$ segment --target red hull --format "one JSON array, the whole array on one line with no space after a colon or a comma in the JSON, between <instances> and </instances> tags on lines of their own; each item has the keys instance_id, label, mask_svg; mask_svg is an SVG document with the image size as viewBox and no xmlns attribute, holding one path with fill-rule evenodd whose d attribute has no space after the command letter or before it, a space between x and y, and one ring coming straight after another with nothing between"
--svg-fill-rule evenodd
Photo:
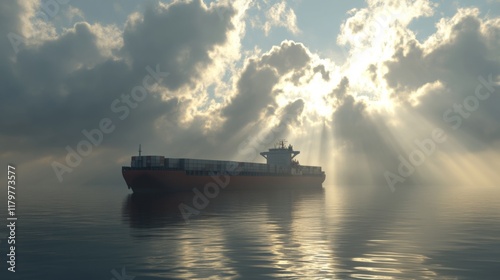
<instances>
[{"instance_id":1,"label":"red hull","mask_svg":"<svg viewBox=\"0 0 500 280\"><path fill-rule=\"evenodd\" d=\"M325 175L276 175L260 176L238 175L216 175L212 176L200 175L187 175L185 171L162 169L156 170L134 169L123 169L122 172L127 185L135 192L169 192L190 191L196 188L202 190L205 188L234 189L279 188L292 188L296 187L305 188L322 188L322 184L325 179Z\"/></svg>"}]
</instances>

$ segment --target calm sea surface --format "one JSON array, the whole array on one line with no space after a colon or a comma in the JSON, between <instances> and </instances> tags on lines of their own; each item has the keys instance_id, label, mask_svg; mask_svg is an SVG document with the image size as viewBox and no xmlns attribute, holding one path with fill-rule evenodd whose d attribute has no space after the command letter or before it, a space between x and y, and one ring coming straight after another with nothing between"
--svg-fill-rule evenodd
<instances>
[{"instance_id":1,"label":"calm sea surface","mask_svg":"<svg viewBox=\"0 0 500 280\"><path fill-rule=\"evenodd\" d=\"M500 279L500 193L497 189L451 188L411 188L392 193L386 188L346 187L325 186L322 191L234 192L225 189L216 197L210 200L208 206L198 214L191 216L187 224L178 208L180 203L193 206L193 193L147 197L130 194L125 187L91 187L56 187L20 192L17 199L16 256L16 273L7 272L6 256L8 249L6 241L6 197L1 195L2 207L1 266L0 279L113 279L117 280L168 279L458 279Z\"/></svg>"}]
</instances>

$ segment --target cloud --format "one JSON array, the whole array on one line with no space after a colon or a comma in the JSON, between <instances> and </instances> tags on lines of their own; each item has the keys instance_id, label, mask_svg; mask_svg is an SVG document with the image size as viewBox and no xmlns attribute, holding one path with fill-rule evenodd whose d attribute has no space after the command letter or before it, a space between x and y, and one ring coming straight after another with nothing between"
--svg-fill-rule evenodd
<instances>
[{"instance_id":1,"label":"cloud","mask_svg":"<svg viewBox=\"0 0 500 280\"><path fill-rule=\"evenodd\" d=\"M226 126L228 130L235 130L255 121L261 118L260 113L270 105L272 106L274 101L273 92L274 87L280 79L276 70L268 65L262 66L258 66L255 61L250 61L243 72L241 77L238 82L238 91L237 96L233 97L229 105L225 107L222 113L226 120Z\"/></svg>"},{"instance_id":2,"label":"cloud","mask_svg":"<svg viewBox=\"0 0 500 280\"><path fill-rule=\"evenodd\" d=\"M415 38L415 34L408 26L416 19L433 15L435 5L431 2L426 0L412 1L389 1L369 0L365 8L350 10L350 15L341 26L337 41L346 58L343 68L343 75L350 77L351 87L377 99L384 99L386 83L382 80L384 69L384 61L390 60L398 47L406 45Z\"/></svg>"},{"instance_id":3,"label":"cloud","mask_svg":"<svg viewBox=\"0 0 500 280\"><path fill-rule=\"evenodd\" d=\"M393 97L406 103L413 99L418 101L414 106L415 113L425 117L429 121L441 127L452 128L457 125L458 120L450 121L460 117L460 130L450 129L450 133L470 148L478 148L479 143L485 144L500 140L500 128L496 124L500 118L497 108L500 104L500 99L494 92L490 92L483 83L491 78L493 90L497 91L500 71L500 57L498 57L498 43L500 39L500 21L496 19L480 19L478 9L460 9L455 16L449 19L440 19L437 32L424 43L413 41L406 46L399 47L392 59L386 63L388 69L385 78L393 93ZM458 113L458 106L472 108L470 113L465 109L464 117ZM481 100L476 97L476 90L481 86L479 94L488 95L487 100ZM473 135L476 143L470 141L462 134ZM450 109L454 111L446 113ZM475 104L477 100L477 109Z\"/></svg>"},{"instance_id":4,"label":"cloud","mask_svg":"<svg viewBox=\"0 0 500 280\"><path fill-rule=\"evenodd\" d=\"M160 93L194 85L206 68L213 64L213 52L216 47L227 43L229 34L235 29L231 19L236 13L232 6L220 6L223 16L219 16L214 6L209 9L200 1L186 2L176 2L168 6L149 7L142 13L132 16L123 31L112 25L106 26L81 22L55 36L34 44L22 44L16 53L7 37L2 35L0 59L5 62L0 67L2 73L0 107L3 116L0 122L2 133L0 140L10 150L2 152L2 157L9 155L19 160L32 158L43 158L45 163L42 167L46 174L53 174L50 165L50 159L63 162L67 152L65 146L74 146L83 139L82 130L90 130L99 126L99 121L104 118L111 118L116 128L87 160L91 162L102 156L113 158L123 158L123 147L130 148L141 142L153 146L153 139L163 139L162 133L156 130L166 116L176 116L176 130L182 131L182 122L191 101L180 100L172 96L165 100ZM130 108L131 117L121 120L111 105L116 100L123 102L123 96L131 93L134 87L141 84L148 73L147 66L162 72L171 71L160 87L152 88L148 97L135 108ZM1 11L7 14L1 18L3 34L13 32L29 40L23 32L25 22L18 20L35 13L33 9L10 2L1 4ZM193 139L199 139L203 134L203 129L198 129ZM190 149L186 145L184 151ZM21 103L23 110L19 110Z\"/></svg>"},{"instance_id":5,"label":"cloud","mask_svg":"<svg viewBox=\"0 0 500 280\"><path fill-rule=\"evenodd\" d=\"M278 85L285 77L291 73L299 72L308 67L311 59L306 49L302 44L289 41L283 41L280 46L273 47L269 52L264 54L259 58L249 59L237 83L237 91L227 106L223 109L222 114L226 120L225 124L225 128L232 132L249 124L257 122L267 114L274 112L277 105L275 101L276 97L280 91Z\"/></svg>"},{"instance_id":6,"label":"cloud","mask_svg":"<svg viewBox=\"0 0 500 280\"><path fill-rule=\"evenodd\" d=\"M388 166L397 165L398 153L403 152L390 132L391 127L389 122L390 116L384 112L370 110L369 104L362 100L357 100L352 94L347 77L343 77L337 87L333 89L329 97L333 99L332 104L335 104L336 108L332 115L331 126L334 146L327 146L323 148L330 151L326 154L335 155L330 157L330 165L335 167L335 178L331 180L339 184L370 185L384 188L386 184L383 174Z\"/></svg>"},{"instance_id":7,"label":"cloud","mask_svg":"<svg viewBox=\"0 0 500 280\"><path fill-rule=\"evenodd\" d=\"M0 39L0 53L1 65L4 67L8 67L10 63L9 59L15 56L15 49L18 45L24 42L16 40L16 35L22 34L22 19L17 16L24 11L24 7L16 1L10 1L8 2L2 3L2 8L0 12L0 31L3 35Z\"/></svg>"},{"instance_id":8,"label":"cloud","mask_svg":"<svg viewBox=\"0 0 500 280\"><path fill-rule=\"evenodd\" d=\"M353 56L362 54L365 50L371 50L373 54L380 55L383 51L394 47L394 45L404 43L407 37L412 37L411 32L406 28L416 18L432 16L434 4L427 0L409 1L405 0L401 1L393 1L369 0L367 8L358 9L354 9L349 12L351 15L341 26L337 41L341 45L349 45L350 48L347 52L350 58L356 58ZM378 56L371 59L379 59L382 57Z\"/></svg>"},{"instance_id":9,"label":"cloud","mask_svg":"<svg viewBox=\"0 0 500 280\"><path fill-rule=\"evenodd\" d=\"M329 81L330 79L330 75L329 71L327 71L324 65L318 65L314 67L313 70L316 73L321 73L322 77L325 81Z\"/></svg>"},{"instance_id":10,"label":"cloud","mask_svg":"<svg viewBox=\"0 0 500 280\"><path fill-rule=\"evenodd\" d=\"M464 162L465 157L483 168L485 173L492 168L480 162L481 155L487 151L497 155L500 116L497 109L500 101L492 92L488 100L475 102L475 90L482 85L481 93L488 94L484 81L492 77L493 85L488 85L498 91L499 79L498 35L499 19L481 19L477 9L459 9L454 17L441 19L437 25L437 32L424 42L418 42L409 26L413 19L434 14L429 1L383 3L379 1L368 1L370 9L352 10L352 16L342 25L339 43L350 44L347 53L349 58L342 67L342 74L347 76L324 100L336 107L330 124L333 130L331 140L336 146L327 148L333 150L331 159L335 160L335 178L341 184L386 185L383 175L385 171L397 171L400 156L407 157L417 149L414 142L429 138L435 128L443 129L448 137L446 144L437 148L438 152L427 159L410 178L405 178L404 185L428 183L434 184L471 181L461 176L451 180L449 176L456 171L453 162ZM482 184L494 182L493 176L470 176ZM456 106L468 107L474 109L463 118L455 110Z\"/></svg>"},{"instance_id":11,"label":"cloud","mask_svg":"<svg viewBox=\"0 0 500 280\"><path fill-rule=\"evenodd\" d=\"M283 41L279 47L275 47L268 53L262 56L261 61L261 65L266 65L272 66L277 69L279 75L284 75L294 70L299 70L305 67L311 60L311 58L303 44L292 42L294 41Z\"/></svg>"},{"instance_id":12,"label":"cloud","mask_svg":"<svg viewBox=\"0 0 500 280\"><path fill-rule=\"evenodd\" d=\"M213 61L210 52L214 50L217 45L222 45L228 40L227 32L235 28L231 22L231 18L236 12L231 6L208 9L201 0L186 2L177 1L167 5L149 6L143 14L135 14L129 18L123 34L124 45L122 50L130 61L134 71L142 73L146 66L160 64L163 70L171 74L162 82L169 90L174 91L184 86L188 86L201 76L203 72Z\"/></svg>"},{"instance_id":13,"label":"cloud","mask_svg":"<svg viewBox=\"0 0 500 280\"><path fill-rule=\"evenodd\" d=\"M442 80L450 84L457 84L465 78L470 82L481 73L498 73L498 57L496 57L499 27L498 21L492 20L483 21L478 16L479 11L475 9L461 9L451 20L442 19L438 26L438 32L422 44L414 40L410 41L407 45L401 46L397 49L392 62L386 63L390 71L384 76L392 88L413 90L427 83Z\"/></svg>"},{"instance_id":14,"label":"cloud","mask_svg":"<svg viewBox=\"0 0 500 280\"><path fill-rule=\"evenodd\" d=\"M300 32L300 31L297 25L297 18L295 13L293 9L288 7L286 1L282 1L275 4L270 7L266 13L266 22L263 27L266 36L268 36L270 32L273 27L283 27L288 29L291 33L296 34Z\"/></svg>"}]
</instances>

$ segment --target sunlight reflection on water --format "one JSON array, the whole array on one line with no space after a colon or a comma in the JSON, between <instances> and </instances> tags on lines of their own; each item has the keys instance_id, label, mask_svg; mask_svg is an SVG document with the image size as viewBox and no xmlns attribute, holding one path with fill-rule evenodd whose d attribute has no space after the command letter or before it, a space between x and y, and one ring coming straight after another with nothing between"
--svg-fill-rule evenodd
<instances>
[{"instance_id":1,"label":"sunlight reflection on water","mask_svg":"<svg viewBox=\"0 0 500 280\"><path fill-rule=\"evenodd\" d=\"M78 193L74 190L54 197L52 201L34 201L23 210L22 244L19 253L23 255L23 269L14 279L59 279L70 276L74 279L111 279L110 270L126 267L127 273L138 280L147 279L478 279L495 279L500 267L500 207L497 201L499 196L487 195L480 196L468 191L427 189L394 195L386 192L368 193L362 188L331 187L325 190L306 192L297 190L270 192L224 192L212 200L206 209L186 223L178 209L179 203L192 203L192 193L161 196L138 196L119 191Z\"/></svg>"}]
</instances>

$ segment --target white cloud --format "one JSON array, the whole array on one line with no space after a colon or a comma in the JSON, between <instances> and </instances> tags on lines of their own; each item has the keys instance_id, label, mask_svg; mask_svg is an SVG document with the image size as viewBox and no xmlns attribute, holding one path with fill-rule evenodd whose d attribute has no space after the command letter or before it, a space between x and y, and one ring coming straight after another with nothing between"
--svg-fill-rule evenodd
<instances>
[{"instance_id":1,"label":"white cloud","mask_svg":"<svg viewBox=\"0 0 500 280\"><path fill-rule=\"evenodd\" d=\"M70 5L66 10L64 14L70 22L74 22L75 20L82 21L80 20L85 20L85 17L82 11L79 9Z\"/></svg>"},{"instance_id":2,"label":"white cloud","mask_svg":"<svg viewBox=\"0 0 500 280\"><path fill-rule=\"evenodd\" d=\"M293 9L288 6L286 1L282 0L282 1L273 5L267 9L266 14L266 20L263 26L263 29L267 37L273 28L277 27L281 27L285 28L293 34L296 34L300 32L300 30L297 25L297 18L295 13Z\"/></svg>"}]
</instances>

